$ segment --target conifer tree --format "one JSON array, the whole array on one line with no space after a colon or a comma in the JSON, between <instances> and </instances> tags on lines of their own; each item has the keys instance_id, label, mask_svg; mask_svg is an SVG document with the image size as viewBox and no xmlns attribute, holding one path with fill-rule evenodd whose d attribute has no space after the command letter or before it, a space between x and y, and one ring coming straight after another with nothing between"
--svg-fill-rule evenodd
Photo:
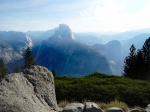
<instances>
[{"instance_id":1,"label":"conifer tree","mask_svg":"<svg viewBox=\"0 0 150 112\"><path fill-rule=\"evenodd\" d=\"M131 77L129 78L137 79L150 80L150 36L145 42L141 50L138 50L137 54L135 51L136 51L136 50L133 44L132 47L131 45L129 57L128 55L125 60L124 73L123 75L126 77Z\"/></svg>"},{"instance_id":2,"label":"conifer tree","mask_svg":"<svg viewBox=\"0 0 150 112\"><path fill-rule=\"evenodd\" d=\"M135 68L136 54L136 49L134 45L132 45L130 49L130 51L129 56L126 57L124 63L125 61L124 71L123 75L126 77L135 78Z\"/></svg>"},{"instance_id":3,"label":"conifer tree","mask_svg":"<svg viewBox=\"0 0 150 112\"><path fill-rule=\"evenodd\" d=\"M53 76L56 77L56 73L54 69L52 71Z\"/></svg>"},{"instance_id":4,"label":"conifer tree","mask_svg":"<svg viewBox=\"0 0 150 112\"><path fill-rule=\"evenodd\" d=\"M145 75L146 80L147 78L150 79L150 36L145 42L142 48L143 55L144 59L144 68L145 74L144 72Z\"/></svg>"},{"instance_id":5,"label":"conifer tree","mask_svg":"<svg viewBox=\"0 0 150 112\"><path fill-rule=\"evenodd\" d=\"M145 64L144 63L144 59L142 50L138 50L137 55L136 53L135 67L134 69L136 70L134 70L136 75L135 76L134 78L139 79L145 79L145 75L144 71L145 73L144 68Z\"/></svg>"},{"instance_id":6,"label":"conifer tree","mask_svg":"<svg viewBox=\"0 0 150 112\"><path fill-rule=\"evenodd\" d=\"M4 62L2 58L0 58L0 79L1 79L7 75L7 68L5 66Z\"/></svg>"},{"instance_id":7,"label":"conifer tree","mask_svg":"<svg viewBox=\"0 0 150 112\"><path fill-rule=\"evenodd\" d=\"M22 69L23 68L18 66L14 68L14 73L18 73L21 72Z\"/></svg>"},{"instance_id":8,"label":"conifer tree","mask_svg":"<svg viewBox=\"0 0 150 112\"><path fill-rule=\"evenodd\" d=\"M34 59L31 51L29 47L26 49L26 51L24 55L24 68L29 68L37 63L35 61Z\"/></svg>"}]
</instances>

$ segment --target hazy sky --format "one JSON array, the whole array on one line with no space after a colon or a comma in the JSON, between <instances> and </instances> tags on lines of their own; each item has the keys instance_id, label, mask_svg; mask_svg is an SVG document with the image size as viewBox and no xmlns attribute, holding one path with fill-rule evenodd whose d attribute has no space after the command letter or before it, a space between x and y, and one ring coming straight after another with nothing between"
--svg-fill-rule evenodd
<instances>
[{"instance_id":1,"label":"hazy sky","mask_svg":"<svg viewBox=\"0 0 150 112\"><path fill-rule=\"evenodd\" d=\"M48 30L58 26L59 24L64 23L69 25L72 30L72 31L77 32L87 32L85 31L92 32L99 32L97 31L107 32L111 31L115 32L119 32L136 29L150 28L150 0L0 0L0 30L15 30L19 31L36 30Z\"/></svg>"}]
</instances>

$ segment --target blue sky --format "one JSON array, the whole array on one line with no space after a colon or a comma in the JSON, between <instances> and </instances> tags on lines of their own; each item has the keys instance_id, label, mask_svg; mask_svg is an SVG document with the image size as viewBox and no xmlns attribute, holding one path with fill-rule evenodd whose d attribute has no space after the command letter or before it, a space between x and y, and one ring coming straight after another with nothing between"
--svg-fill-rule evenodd
<instances>
[{"instance_id":1,"label":"blue sky","mask_svg":"<svg viewBox=\"0 0 150 112\"><path fill-rule=\"evenodd\" d=\"M40 30L48 30L58 26L58 25L63 23L69 25L71 29L75 32L100 32L98 31L105 32L120 32L130 30L141 29L146 28L150 28L150 0L0 0L0 30L7 30L24 31L33 30L31 31Z\"/></svg>"}]
</instances>

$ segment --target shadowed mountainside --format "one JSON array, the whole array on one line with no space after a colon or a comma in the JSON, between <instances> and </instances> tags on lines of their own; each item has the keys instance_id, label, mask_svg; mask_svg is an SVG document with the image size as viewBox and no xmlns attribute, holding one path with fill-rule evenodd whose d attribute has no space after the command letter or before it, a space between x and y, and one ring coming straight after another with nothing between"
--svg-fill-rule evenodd
<instances>
[{"instance_id":1,"label":"shadowed mountainside","mask_svg":"<svg viewBox=\"0 0 150 112\"><path fill-rule=\"evenodd\" d=\"M60 25L58 30L56 30L55 34L46 41L43 41L40 45L33 48L33 54L34 54L36 58L35 58L38 64L46 67L51 70L54 69L58 75L77 76L82 76L91 73L96 72L100 72L105 73L112 74L112 72L109 64L106 58L99 52L95 50L91 47L84 44L82 44L76 41L72 32L68 26L63 24L64 25Z\"/></svg>"}]
</instances>

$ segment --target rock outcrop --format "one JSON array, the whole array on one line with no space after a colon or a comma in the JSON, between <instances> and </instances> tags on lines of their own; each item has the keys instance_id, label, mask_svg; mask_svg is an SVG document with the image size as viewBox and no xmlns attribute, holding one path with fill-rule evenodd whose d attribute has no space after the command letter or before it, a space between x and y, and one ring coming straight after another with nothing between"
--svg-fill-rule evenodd
<instances>
[{"instance_id":1,"label":"rock outcrop","mask_svg":"<svg viewBox=\"0 0 150 112\"><path fill-rule=\"evenodd\" d=\"M62 112L103 112L103 110L95 103L91 102L87 102L83 105L82 103L73 103L69 104L64 107Z\"/></svg>"},{"instance_id":2,"label":"rock outcrop","mask_svg":"<svg viewBox=\"0 0 150 112\"><path fill-rule=\"evenodd\" d=\"M84 106L84 108L83 112L103 112L103 111L96 103L90 102L86 102Z\"/></svg>"},{"instance_id":3,"label":"rock outcrop","mask_svg":"<svg viewBox=\"0 0 150 112\"><path fill-rule=\"evenodd\" d=\"M72 103L70 104L69 104L64 107L62 112L83 112L84 106L82 103Z\"/></svg>"},{"instance_id":4,"label":"rock outcrop","mask_svg":"<svg viewBox=\"0 0 150 112\"><path fill-rule=\"evenodd\" d=\"M144 109L149 112L150 110L150 104L148 104L146 108Z\"/></svg>"},{"instance_id":5,"label":"rock outcrop","mask_svg":"<svg viewBox=\"0 0 150 112\"><path fill-rule=\"evenodd\" d=\"M52 73L45 68L40 66L34 66L30 69L26 69L21 73L16 73L8 75L8 76L1 80L0 85L0 110L3 112L54 112L58 110L55 94L55 90L54 81Z\"/></svg>"},{"instance_id":6,"label":"rock outcrop","mask_svg":"<svg viewBox=\"0 0 150 112\"><path fill-rule=\"evenodd\" d=\"M122 108L116 107L110 107L106 109L102 110L96 103L92 102L85 102L84 104L80 103L71 103L66 105L62 110L62 112L150 112L149 109L149 107L150 105L147 106L146 109L140 109L134 108L130 110L129 109L124 111Z\"/></svg>"}]
</instances>

